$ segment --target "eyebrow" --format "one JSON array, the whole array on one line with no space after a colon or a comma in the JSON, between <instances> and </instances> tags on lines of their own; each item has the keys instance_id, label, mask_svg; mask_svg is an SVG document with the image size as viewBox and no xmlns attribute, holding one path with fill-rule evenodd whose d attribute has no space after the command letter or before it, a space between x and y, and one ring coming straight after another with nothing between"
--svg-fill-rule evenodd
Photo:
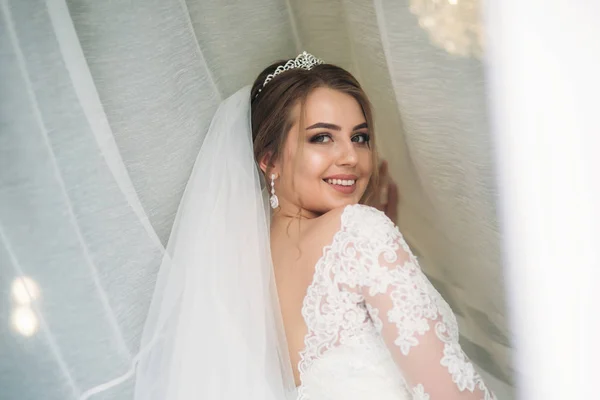
<instances>
[{"instance_id":1,"label":"eyebrow","mask_svg":"<svg viewBox=\"0 0 600 400\"><path fill-rule=\"evenodd\" d=\"M318 122L306 128L307 130L320 128L324 129L328 129L332 130L341 131L341 127L337 125L329 123L319 122ZM369 128L367 122L354 126L353 131L354 131L365 128Z\"/></svg>"}]
</instances>

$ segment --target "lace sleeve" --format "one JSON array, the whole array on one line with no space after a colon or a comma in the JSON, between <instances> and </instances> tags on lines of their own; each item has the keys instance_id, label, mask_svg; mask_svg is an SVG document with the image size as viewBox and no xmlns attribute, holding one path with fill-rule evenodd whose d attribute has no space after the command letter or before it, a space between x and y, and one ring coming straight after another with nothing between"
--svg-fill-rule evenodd
<instances>
[{"instance_id":1,"label":"lace sleeve","mask_svg":"<svg viewBox=\"0 0 600 400\"><path fill-rule=\"evenodd\" d=\"M415 257L394 224L381 213L373 209L364 209L371 215L355 227L364 240L359 240L362 244L358 250L360 261L355 267L361 270L354 273L356 288L361 291L371 318L383 337L396 363L400 368L414 399L429 400L483 399L491 400L496 398L486 387L482 379L460 347L457 320L448 305L422 272Z\"/></svg>"}]
</instances>

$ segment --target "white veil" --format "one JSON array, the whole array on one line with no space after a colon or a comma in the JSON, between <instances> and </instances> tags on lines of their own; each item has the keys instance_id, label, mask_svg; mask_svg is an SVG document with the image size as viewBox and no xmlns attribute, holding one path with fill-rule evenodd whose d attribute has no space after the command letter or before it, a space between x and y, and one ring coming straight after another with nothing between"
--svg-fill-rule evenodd
<instances>
[{"instance_id":1,"label":"white veil","mask_svg":"<svg viewBox=\"0 0 600 400\"><path fill-rule=\"evenodd\" d=\"M270 255L268 194L254 159L251 133L250 110L250 87L245 87L224 101L215 114L196 161L176 216L166 253L162 262L136 362L135 400L235 399L278 400L295 397L295 388L281 321ZM129 377L124 376L114 381L87 392L87 396L103 391Z\"/></svg>"}]
</instances>

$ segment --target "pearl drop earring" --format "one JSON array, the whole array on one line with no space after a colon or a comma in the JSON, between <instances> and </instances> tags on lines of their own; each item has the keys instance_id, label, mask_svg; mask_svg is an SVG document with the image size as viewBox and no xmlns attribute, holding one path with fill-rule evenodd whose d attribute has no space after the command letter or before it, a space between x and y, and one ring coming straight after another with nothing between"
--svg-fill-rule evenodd
<instances>
[{"instance_id":1,"label":"pearl drop earring","mask_svg":"<svg viewBox=\"0 0 600 400\"><path fill-rule=\"evenodd\" d=\"M279 201L277 196L275 195L274 182L276 178L276 174L272 174L271 177L271 189L270 204L271 208L275 209L279 207Z\"/></svg>"}]
</instances>

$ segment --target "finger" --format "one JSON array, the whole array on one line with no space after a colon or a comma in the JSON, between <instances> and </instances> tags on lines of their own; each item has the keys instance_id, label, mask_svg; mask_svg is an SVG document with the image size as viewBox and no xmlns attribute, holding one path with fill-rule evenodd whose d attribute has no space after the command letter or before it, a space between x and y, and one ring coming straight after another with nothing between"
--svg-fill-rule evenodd
<instances>
[{"instance_id":1,"label":"finger","mask_svg":"<svg viewBox=\"0 0 600 400\"><path fill-rule=\"evenodd\" d=\"M385 206L388 202L388 195L389 197L388 190L388 184L385 184L381 186L379 190L379 203Z\"/></svg>"},{"instance_id":2,"label":"finger","mask_svg":"<svg viewBox=\"0 0 600 400\"><path fill-rule=\"evenodd\" d=\"M388 198L388 204L393 203L398 204L399 200L399 193L397 185L393 182L390 182L388 186L388 195L387 200Z\"/></svg>"},{"instance_id":3,"label":"finger","mask_svg":"<svg viewBox=\"0 0 600 400\"><path fill-rule=\"evenodd\" d=\"M386 160L383 160L380 164L379 168L379 172L380 178L387 177L388 173L388 164Z\"/></svg>"},{"instance_id":4,"label":"finger","mask_svg":"<svg viewBox=\"0 0 600 400\"><path fill-rule=\"evenodd\" d=\"M388 189L388 194L386 208L386 213L391 220L395 223L397 223L397 218L399 198L399 194L397 186L395 183L390 183Z\"/></svg>"},{"instance_id":5,"label":"finger","mask_svg":"<svg viewBox=\"0 0 600 400\"><path fill-rule=\"evenodd\" d=\"M379 167L378 193L378 201L384 208L388 201L388 183L389 179L388 172L388 165L387 161L383 160Z\"/></svg>"}]
</instances>

